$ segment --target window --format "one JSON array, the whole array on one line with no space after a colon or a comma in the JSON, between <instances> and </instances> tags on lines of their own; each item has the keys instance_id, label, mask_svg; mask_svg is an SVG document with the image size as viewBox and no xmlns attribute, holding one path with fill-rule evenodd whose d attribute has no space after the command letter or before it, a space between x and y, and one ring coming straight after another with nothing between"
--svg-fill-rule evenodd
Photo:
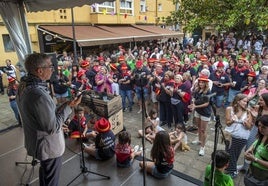
<instances>
[{"instance_id":1,"label":"window","mask_svg":"<svg viewBox=\"0 0 268 186\"><path fill-rule=\"evenodd\" d=\"M158 11L162 11L162 4L158 4Z\"/></svg>"},{"instance_id":2,"label":"window","mask_svg":"<svg viewBox=\"0 0 268 186\"><path fill-rule=\"evenodd\" d=\"M59 10L60 14L59 15L60 19L67 19L66 13L66 9L61 9Z\"/></svg>"},{"instance_id":3,"label":"window","mask_svg":"<svg viewBox=\"0 0 268 186\"><path fill-rule=\"evenodd\" d=\"M141 0L140 3L140 12L146 12L146 1L145 0Z\"/></svg>"},{"instance_id":4,"label":"window","mask_svg":"<svg viewBox=\"0 0 268 186\"><path fill-rule=\"evenodd\" d=\"M14 46L11 40L9 35L8 34L4 34L2 35L3 41L5 52L14 52L15 51Z\"/></svg>"},{"instance_id":5,"label":"window","mask_svg":"<svg viewBox=\"0 0 268 186\"><path fill-rule=\"evenodd\" d=\"M115 3L113 2L105 2L101 4L96 4L96 3L92 5L91 4L91 9L93 13L104 13L104 12L109 14L114 13L115 13Z\"/></svg>"},{"instance_id":6,"label":"window","mask_svg":"<svg viewBox=\"0 0 268 186\"><path fill-rule=\"evenodd\" d=\"M126 14L133 15L134 9L133 11L134 7L133 0L120 0L120 14Z\"/></svg>"}]
</instances>

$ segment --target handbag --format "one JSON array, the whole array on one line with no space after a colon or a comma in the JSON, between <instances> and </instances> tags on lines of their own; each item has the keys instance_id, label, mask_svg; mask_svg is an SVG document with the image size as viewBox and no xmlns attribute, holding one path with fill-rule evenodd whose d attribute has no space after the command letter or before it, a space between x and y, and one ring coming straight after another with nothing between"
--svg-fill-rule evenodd
<instances>
[{"instance_id":1,"label":"handbag","mask_svg":"<svg viewBox=\"0 0 268 186\"><path fill-rule=\"evenodd\" d=\"M157 96L156 94L156 100L160 102L166 102L167 100L167 98L166 94L162 88Z\"/></svg>"},{"instance_id":2,"label":"handbag","mask_svg":"<svg viewBox=\"0 0 268 186\"><path fill-rule=\"evenodd\" d=\"M171 99L171 104L174 105L176 105L180 103L181 101L178 99L171 97L170 101Z\"/></svg>"},{"instance_id":3,"label":"handbag","mask_svg":"<svg viewBox=\"0 0 268 186\"><path fill-rule=\"evenodd\" d=\"M251 164L249 169L244 177L244 184L246 185L263 186L267 186L268 184L267 171L265 171L255 170L258 168L254 168Z\"/></svg>"}]
</instances>

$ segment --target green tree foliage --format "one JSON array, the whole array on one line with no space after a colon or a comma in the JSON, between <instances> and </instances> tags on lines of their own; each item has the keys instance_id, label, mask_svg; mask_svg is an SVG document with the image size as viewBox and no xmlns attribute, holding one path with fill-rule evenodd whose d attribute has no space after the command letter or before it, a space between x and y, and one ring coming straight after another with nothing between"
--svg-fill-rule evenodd
<instances>
[{"instance_id":1,"label":"green tree foliage","mask_svg":"<svg viewBox=\"0 0 268 186\"><path fill-rule=\"evenodd\" d=\"M195 28L199 27L203 28L206 26L214 26L217 30L234 31L238 32L252 30L258 30L260 31L268 28L268 0L174 0L174 4L179 4L177 11L171 12L171 16L166 18L166 24L170 25L175 24L179 24L184 26L184 32L192 32Z\"/></svg>"}]
</instances>

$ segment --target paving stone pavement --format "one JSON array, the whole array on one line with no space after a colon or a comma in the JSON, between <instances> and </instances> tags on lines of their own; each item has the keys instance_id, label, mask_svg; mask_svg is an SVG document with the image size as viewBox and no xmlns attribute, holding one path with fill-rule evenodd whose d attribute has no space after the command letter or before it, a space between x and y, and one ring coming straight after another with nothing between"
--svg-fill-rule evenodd
<instances>
[{"instance_id":1,"label":"paving stone pavement","mask_svg":"<svg viewBox=\"0 0 268 186\"><path fill-rule=\"evenodd\" d=\"M198 154L199 147L191 144L190 142L195 139L198 135L191 133L187 132L188 138L188 143L191 149L189 152L184 152L176 151L174 169L195 178L203 181L204 177L205 169L206 165L210 163L210 157L213 150L214 144L214 130L211 130L211 128L214 128L214 122L210 122L208 126L208 139L206 145L205 152L205 156L201 157ZM126 130L130 132L132 136L132 146L138 145L142 146L142 139L138 137L138 129L141 129L142 121L142 114L137 114L138 108L138 104L134 104L132 112L127 111L123 113L124 125L126 128ZM12 126L17 125L14 115L9 105L8 98L6 94L4 95L0 95L0 129L1 131L7 128ZM238 186L244 186L243 179L244 175L241 173L239 173L238 177L234 179L235 185ZM145 141L146 153L146 157L150 159L150 150L152 145L147 141ZM224 114L225 110L223 108L220 113L222 123L224 126ZM224 146L222 144L218 144L218 149L224 149ZM238 162L240 163L243 161L242 154ZM168 131L170 130L164 127Z\"/></svg>"},{"instance_id":2,"label":"paving stone pavement","mask_svg":"<svg viewBox=\"0 0 268 186\"><path fill-rule=\"evenodd\" d=\"M190 146L191 150L187 152L176 151L174 169L178 171L193 177L202 181L204 180L205 166L211 163L211 154L213 151L214 146L215 130L211 130L215 128L215 122L211 121L209 124L207 130L208 134L205 149L205 156L202 157L198 155L199 150L199 146L193 145L191 143L197 136L197 134L187 132L188 140L188 145ZM142 146L142 139L138 137L137 131L142 128L142 114L137 113L139 106L135 105L132 112L127 111L123 113L124 121L124 125L126 128L126 130L130 132L132 136L131 142L133 146L138 145ZM244 186L243 177L244 179L244 174L240 173L234 180L234 186ZM146 153L146 157L150 159L150 150L152 146L148 141L145 141ZM221 109L219 113L221 119L222 126L224 126L225 109ZM224 145L219 142L216 149L224 149ZM241 156L239 160L239 164L243 162L243 155L241 152ZM168 132L170 130L164 126L164 127ZM191 117L189 121L193 121Z\"/></svg>"}]
</instances>

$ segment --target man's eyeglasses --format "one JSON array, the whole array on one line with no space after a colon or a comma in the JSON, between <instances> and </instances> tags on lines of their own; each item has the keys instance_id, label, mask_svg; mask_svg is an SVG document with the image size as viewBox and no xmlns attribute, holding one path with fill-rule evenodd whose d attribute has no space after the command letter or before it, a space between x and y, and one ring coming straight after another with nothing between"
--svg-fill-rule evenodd
<instances>
[{"instance_id":1,"label":"man's eyeglasses","mask_svg":"<svg viewBox=\"0 0 268 186\"><path fill-rule=\"evenodd\" d=\"M50 66L38 67L41 68L51 68L49 69L54 70L54 65L48 65Z\"/></svg>"}]
</instances>

